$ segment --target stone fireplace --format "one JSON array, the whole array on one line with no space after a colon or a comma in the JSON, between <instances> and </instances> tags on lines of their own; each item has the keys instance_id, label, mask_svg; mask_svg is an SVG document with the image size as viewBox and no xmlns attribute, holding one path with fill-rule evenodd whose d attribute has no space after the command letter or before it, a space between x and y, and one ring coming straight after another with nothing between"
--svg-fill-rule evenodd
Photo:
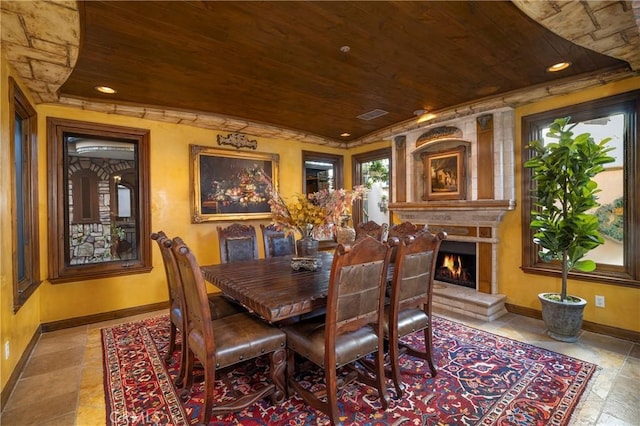
<instances>
[{"instance_id":1,"label":"stone fireplace","mask_svg":"<svg viewBox=\"0 0 640 426\"><path fill-rule=\"evenodd\" d=\"M388 206L400 220L424 225L432 232L446 231L447 239L441 250L454 255L452 262L455 270L457 260L466 263L465 269L457 272L465 274L464 286L460 286L459 277L444 281L443 276L456 276L456 272L441 271L434 290L434 305L490 321L506 313L503 295L498 294L497 271L498 227L505 212L515 209L514 154L514 115L512 109L506 108L479 115L471 115L429 125L395 137L395 148L393 154L394 170L405 170L395 175L394 202ZM447 178L447 185L442 185L443 175Z\"/></svg>"}]
</instances>

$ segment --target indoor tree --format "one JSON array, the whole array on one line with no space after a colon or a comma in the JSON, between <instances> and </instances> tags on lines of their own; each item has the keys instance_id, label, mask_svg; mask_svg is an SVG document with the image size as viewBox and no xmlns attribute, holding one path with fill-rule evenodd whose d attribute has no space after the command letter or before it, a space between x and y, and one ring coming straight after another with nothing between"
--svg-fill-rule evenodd
<instances>
[{"instance_id":1,"label":"indoor tree","mask_svg":"<svg viewBox=\"0 0 640 426\"><path fill-rule=\"evenodd\" d=\"M593 177L604 170L604 164L615 161L608 153L614 148L605 146L611 138L607 138L597 143L588 132L574 136L573 130L578 123L570 124L570 117L556 119L552 124L547 136L558 141L545 144L542 140L530 142L529 146L533 151L533 155L524 165L533 170L532 178L535 184L533 193L535 209L532 213L531 228L535 231L533 241L541 247L539 255L542 260L548 262L556 260L562 264L562 287L560 297L561 302L568 300L567 291L568 272L574 269L589 273L597 268L594 261L582 259L588 252L604 242L598 230L599 226L597 215L588 212L599 205L596 194L600 191Z\"/></svg>"}]
</instances>

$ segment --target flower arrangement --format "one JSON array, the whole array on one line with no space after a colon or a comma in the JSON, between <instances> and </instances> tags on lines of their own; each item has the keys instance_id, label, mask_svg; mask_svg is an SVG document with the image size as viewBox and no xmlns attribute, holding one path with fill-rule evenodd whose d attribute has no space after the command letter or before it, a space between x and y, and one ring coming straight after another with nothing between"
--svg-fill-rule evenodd
<instances>
[{"instance_id":1,"label":"flower arrangement","mask_svg":"<svg viewBox=\"0 0 640 426\"><path fill-rule=\"evenodd\" d=\"M306 195L302 194L295 194L289 202L285 201L278 192L274 190L272 184L267 175L263 173L261 180L267 183L267 192L270 196L269 203L274 225L288 233L297 231L304 237L310 237L314 227L321 225L340 223L341 216L347 214L354 201L362 198L365 191L364 186L360 185L351 190L340 189L332 190L323 190Z\"/></svg>"},{"instance_id":2,"label":"flower arrangement","mask_svg":"<svg viewBox=\"0 0 640 426\"><path fill-rule=\"evenodd\" d=\"M287 204L277 192L272 191L272 197L269 201L274 223L280 228L289 233L297 230L303 237L309 237L314 226L321 225L326 223L326 211L303 194L295 194Z\"/></svg>"},{"instance_id":3,"label":"flower arrangement","mask_svg":"<svg viewBox=\"0 0 640 426\"><path fill-rule=\"evenodd\" d=\"M330 223L339 224L341 221L341 217L348 213L354 201L362 198L365 191L365 186L359 185L352 190L339 189L331 190L324 189L308 195L309 199L313 201L320 206L322 206L326 212L325 223Z\"/></svg>"}]
</instances>

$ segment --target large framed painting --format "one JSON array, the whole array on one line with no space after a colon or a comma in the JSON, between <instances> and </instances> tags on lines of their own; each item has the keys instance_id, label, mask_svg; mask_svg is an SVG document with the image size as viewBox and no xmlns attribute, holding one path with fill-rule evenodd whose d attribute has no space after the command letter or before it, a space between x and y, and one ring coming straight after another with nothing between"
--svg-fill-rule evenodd
<instances>
[{"instance_id":1,"label":"large framed painting","mask_svg":"<svg viewBox=\"0 0 640 426\"><path fill-rule=\"evenodd\" d=\"M454 149L441 152L426 152L422 154L425 182L424 200L454 200L465 199L466 195L465 164L465 147L461 146Z\"/></svg>"},{"instance_id":2,"label":"large framed painting","mask_svg":"<svg viewBox=\"0 0 640 426\"><path fill-rule=\"evenodd\" d=\"M279 154L234 151L190 144L190 173L192 185L191 193L192 215L192 223L201 223L206 221L257 220L271 218L267 188L269 180L277 191Z\"/></svg>"}]
</instances>

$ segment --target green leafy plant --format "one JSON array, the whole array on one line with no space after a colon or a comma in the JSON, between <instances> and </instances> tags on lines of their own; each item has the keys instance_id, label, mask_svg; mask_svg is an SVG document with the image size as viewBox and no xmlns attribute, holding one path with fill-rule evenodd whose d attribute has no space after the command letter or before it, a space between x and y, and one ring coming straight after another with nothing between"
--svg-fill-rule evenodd
<instances>
[{"instance_id":1,"label":"green leafy plant","mask_svg":"<svg viewBox=\"0 0 640 426\"><path fill-rule=\"evenodd\" d=\"M371 189L372 184L376 182L380 182L384 183L388 182L389 176L389 171L385 164L380 160L375 160L368 164L367 170L368 178L366 184L367 189Z\"/></svg>"},{"instance_id":2,"label":"green leafy plant","mask_svg":"<svg viewBox=\"0 0 640 426\"><path fill-rule=\"evenodd\" d=\"M599 222L599 229L604 235L618 242L622 242L624 237L624 223L623 219L624 199L625 198L621 197L610 203L599 207L596 212Z\"/></svg>"},{"instance_id":3,"label":"green leafy plant","mask_svg":"<svg viewBox=\"0 0 640 426\"><path fill-rule=\"evenodd\" d=\"M606 154L614 148L605 147L610 138L606 138L597 144L588 132L575 136L571 130L578 124L570 124L570 117L554 120L547 136L558 141L545 144L540 140L530 142L529 147L533 152L532 158L525 162L525 167L532 169L535 184L534 195L535 199L530 226L535 231L533 241L540 246L539 257L546 262L556 260L562 263L562 289L560 297L562 301L567 300L567 280L569 271L575 269L586 272L594 271L596 267L595 261L582 259L588 252L604 242L598 230L598 217L588 212L599 205L597 201L597 184L592 178L604 170L603 165L615 159Z\"/></svg>"},{"instance_id":4,"label":"green leafy plant","mask_svg":"<svg viewBox=\"0 0 640 426\"><path fill-rule=\"evenodd\" d=\"M115 239L116 238L121 241L125 240L126 234L124 230L124 229L119 226L113 226L112 229L112 235Z\"/></svg>"}]
</instances>

